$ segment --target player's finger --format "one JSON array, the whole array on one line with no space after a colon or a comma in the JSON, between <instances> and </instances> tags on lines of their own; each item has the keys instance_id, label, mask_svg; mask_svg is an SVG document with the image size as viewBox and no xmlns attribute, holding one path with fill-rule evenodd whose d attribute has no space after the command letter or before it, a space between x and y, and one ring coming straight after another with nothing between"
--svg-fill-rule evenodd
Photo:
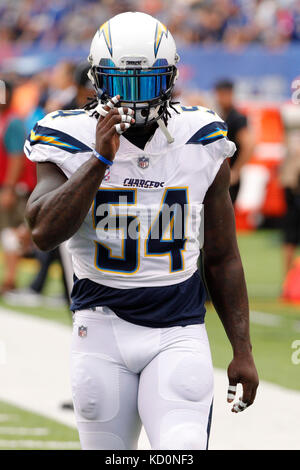
<instances>
[{"instance_id":1,"label":"player's finger","mask_svg":"<svg viewBox=\"0 0 300 470\"><path fill-rule=\"evenodd\" d=\"M114 104L116 104L119 100L120 99L119 95L117 95L114 97L104 105L102 104L98 105L96 109L97 111L100 115L101 116L99 121L101 122L102 126L107 123L104 123L104 117L105 119L109 113L111 116L111 110L114 109ZM119 107L121 108L116 108L116 113L118 113L121 115L127 115L132 116L134 115L134 111L130 108L126 107Z\"/></svg>"},{"instance_id":2,"label":"player's finger","mask_svg":"<svg viewBox=\"0 0 300 470\"><path fill-rule=\"evenodd\" d=\"M236 392L237 386L236 384L232 384L230 383L228 387L227 396L227 402L230 403L235 399Z\"/></svg>"},{"instance_id":3,"label":"player's finger","mask_svg":"<svg viewBox=\"0 0 300 470\"><path fill-rule=\"evenodd\" d=\"M249 406L253 403L252 398L253 394L254 384L251 382L246 382L248 383L243 383L243 395L241 399L243 403L247 403L247 406Z\"/></svg>"},{"instance_id":4,"label":"player's finger","mask_svg":"<svg viewBox=\"0 0 300 470\"><path fill-rule=\"evenodd\" d=\"M248 403L243 401L244 400L240 398L239 402L235 403L232 408L232 412L237 413L244 411L249 405Z\"/></svg>"},{"instance_id":5,"label":"player's finger","mask_svg":"<svg viewBox=\"0 0 300 470\"><path fill-rule=\"evenodd\" d=\"M116 104L118 103L120 99L120 95L115 95L117 96L112 97L106 104L108 107L112 109L115 105Z\"/></svg>"},{"instance_id":6,"label":"player's finger","mask_svg":"<svg viewBox=\"0 0 300 470\"><path fill-rule=\"evenodd\" d=\"M117 109L115 109L110 112L110 116L106 118L106 122L105 123L103 122L104 128L103 126L103 131L105 132L109 132L113 126L114 126L120 123L127 123L131 125L135 122L133 118L131 116L127 115L120 115L117 111Z\"/></svg>"},{"instance_id":7,"label":"player's finger","mask_svg":"<svg viewBox=\"0 0 300 470\"><path fill-rule=\"evenodd\" d=\"M134 111L130 108L126 107L122 107L118 108L118 111L120 115L126 114L132 116L134 115Z\"/></svg>"},{"instance_id":8,"label":"player's finger","mask_svg":"<svg viewBox=\"0 0 300 470\"><path fill-rule=\"evenodd\" d=\"M115 127L116 132L120 135L128 129L130 128L131 124L129 123L122 123L120 124L116 124Z\"/></svg>"},{"instance_id":9,"label":"player's finger","mask_svg":"<svg viewBox=\"0 0 300 470\"><path fill-rule=\"evenodd\" d=\"M247 403L248 407L252 405L255 399L258 386L258 383L254 382L250 382L252 383L248 383L244 388L243 396L242 400Z\"/></svg>"},{"instance_id":10,"label":"player's finger","mask_svg":"<svg viewBox=\"0 0 300 470\"><path fill-rule=\"evenodd\" d=\"M255 401L258 385L259 384L255 385L252 392L251 403L251 404Z\"/></svg>"},{"instance_id":11,"label":"player's finger","mask_svg":"<svg viewBox=\"0 0 300 470\"><path fill-rule=\"evenodd\" d=\"M109 111L113 109L120 99L120 95L116 95L106 102L104 106L104 110L109 112Z\"/></svg>"},{"instance_id":12,"label":"player's finger","mask_svg":"<svg viewBox=\"0 0 300 470\"><path fill-rule=\"evenodd\" d=\"M121 117L121 122L126 122L132 124L133 122L133 118L131 116L124 114L122 114Z\"/></svg>"},{"instance_id":13,"label":"player's finger","mask_svg":"<svg viewBox=\"0 0 300 470\"><path fill-rule=\"evenodd\" d=\"M103 119L100 118L98 122L98 126L101 128L101 132L105 133L110 130L111 127L115 124L122 121L121 120L122 118L118 112L117 108L112 108L108 113Z\"/></svg>"},{"instance_id":14,"label":"player's finger","mask_svg":"<svg viewBox=\"0 0 300 470\"><path fill-rule=\"evenodd\" d=\"M103 108L105 107L101 104L97 106L96 110L98 113L102 118L106 117L106 116L108 113L108 111Z\"/></svg>"},{"instance_id":15,"label":"player's finger","mask_svg":"<svg viewBox=\"0 0 300 470\"><path fill-rule=\"evenodd\" d=\"M110 129L106 134L107 141L108 140L110 139L116 134L120 135L128 129L130 128L131 124L129 123L120 123L113 125Z\"/></svg>"},{"instance_id":16,"label":"player's finger","mask_svg":"<svg viewBox=\"0 0 300 470\"><path fill-rule=\"evenodd\" d=\"M240 397L239 402L234 404L232 410L233 412L237 413L243 411L253 403L253 392L255 388L254 384L251 382L245 382L247 383L243 383L243 395L244 396Z\"/></svg>"},{"instance_id":17,"label":"player's finger","mask_svg":"<svg viewBox=\"0 0 300 470\"><path fill-rule=\"evenodd\" d=\"M116 95L108 100L107 101L103 106L104 107L106 111L110 111L108 110L113 109L120 99L120 95Z\"/></svg>"},{"instance_id":18,"label":"player's finger","mask_svg":"<svg viewBox=\"0 0 300 470\"><path fill-rule=\"evenodd\" d=\"M100 103L97 107L96 110L100 115L100 121L103 121L105 117L109 114L110 110L114 108L115 104L117 104L120 99L120 95L116 95L105 103L104 105Z\"/></svg>"}]
</instances>

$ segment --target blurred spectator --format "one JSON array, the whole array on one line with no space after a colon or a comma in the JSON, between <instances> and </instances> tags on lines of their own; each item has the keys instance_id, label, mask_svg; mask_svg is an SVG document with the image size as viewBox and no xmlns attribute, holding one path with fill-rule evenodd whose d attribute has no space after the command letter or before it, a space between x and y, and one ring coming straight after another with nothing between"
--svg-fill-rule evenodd
<instances>
[{"instance_id":1,"label":"blurred spectator","mask_svg":"<svg viewBox=\"0 0 300 470\"><path fill-rule=\"evenodd\" d=\"M28 307L33 307L45 305L45 302L50 303L70 305L70 295L73 279L73 273L70 259L65 259L69 256L68 252L65 252L63 257L61 252L63 245L60 247L48 252L43 252L30 245L31 251L28 251L29 245L24 253L29 254L39 261L40 265L35 277L27 287L10 290L3 295L4 300L11 305L25 305ZM45 287L46 285L50 267L56 260L62 268L62 278L64 289L64 297L47 297L45 294ZM20 229L18 232L19 239L23 241L23 238L28 236L29 232L27 229L23 234Z\"/></svg>"},{"instance_id":2,"label":"blurred spectator","mask_svg":"<svg viewBox=\"0 0 300 470\"><path fill-rule=\"evenodd\" d=\"M289 272L293 265L297 247L300 243L300 112L299 105L289 103L282 106L281 113L285 128L286 146L286 156L281 167L281 182L285 190L287 210L283 227L283 250L285 275Z\"/></svg>"},{"instance_id":3,"label":"blurred spectator","mask_svg":"<svg viewBox=\"0 0 300 470\"><path fill-rule=\"evenodd\" d=\"M247 122L247 118L236 109L234 101L234 84L228 80L220 80L215 86L215 93L218 111L227 124L228 128L228 138L236 144L237 150L233 157L230 159L231 173L231 182L230 193L233 204L235 202L238 194L240 183L240 174L242 167L246 164L253 154L254 146L253 138L248 128Z\"/></svg>"},{"instance_id":4,"label":"blurred spectator","mask_svg":"<svg viewBox=\"0 0 300 470\"><path fill-rule=\"evenodd\" d=\"M49 113L65 107L67 103L71 102L75 98L76 92L76 87L74 81L74 77L75 65L69 62L59 62L54 68L52 73L51 84L51 88L49 92L50 95L45 107L46 112Z\"/></svg>"},{"instance_id":5,"label":"blurred spectator","mask_svg":"<svg viewBox=\"0 0 300 470\"><path fill-rule=\"evenodd\" d=\"M0 104L0 226L2 247L4 252L4 278L2 288L2 292L15 288L17 266L19 258L19 245L16 230L19 225L23 223L24 210L28 193L28 189L26 185L26 179L20 179L24 176L25 160L23 149L25 134L25 130L23 122L16 116L11 106L13 88L11 84L5 81L6 97L5 104Z\"/></svg>"},{"instance_id":6,"label":"blurred spectator","mask_svg":"<svg viewBox=\"0 0 300 470\"><path fill-rule=\"evenodd\" d=\"M12 107L21 119L26 119L38 103L40 91L36 83L36 79L20 77L15 77L15 84L14 91L12 99Z\"/></svg>"},{"instance_id":7,"label":"blurred spectator","mask_svg":"<svg viewBox=\"0 0 300 470\"><path fill-rule=\"evenodd\" d=\"M66 109L75 109L82 108L87 102L89 98L92 99L95 97L95 90L87 74L90 68L89 62L83 62L78 64L75 70L74 75L74 81L76 89L76 93L73 99L69 102L62 108Z\"/></svg>"},{"instance_id":8,"label":"blurred spectator","mask_svg":"<svg viewBox=\"0 0 300 470\"><path fill-rule=\"evenodd\" d=\"M300 0L139 0L42 0L15 0L11 2L0 0L0 23L1 53L4 57L10 53L10 42L21 44L39 44L54 45L63 42L69 44L80 44L91 39L96 29L105 21L112 16L125 11L144 11L157 17L165 22L177 39L187 42L224 42L231 46L239 46L252 42L257 42L273 46L279 46L287 42L300 40Z\"/></svg>"}]
</instances>

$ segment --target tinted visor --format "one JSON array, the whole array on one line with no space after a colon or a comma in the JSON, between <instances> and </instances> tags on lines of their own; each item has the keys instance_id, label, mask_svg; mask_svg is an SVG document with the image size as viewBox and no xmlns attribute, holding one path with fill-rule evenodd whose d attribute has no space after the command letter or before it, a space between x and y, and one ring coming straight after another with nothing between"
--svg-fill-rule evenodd
<instances>
[{"instance_id":1,"label":"tinted visor","mask_svg":"<svg viewBox=\"0 0 300 470\"><path fill-rule=\"evenodd\" d=\"M123 101L134 102L143 102L159 98L163 94L168 92L174 82L175 72L175 66L167 66L165 59L159 59L154 66L148 69L136 68L131 68L121 69L112 66L113 62L109 59L105 59L106 63L96 68L95 73L99 88L110 97L120 95Z\"/></svg>"}]
</instances>

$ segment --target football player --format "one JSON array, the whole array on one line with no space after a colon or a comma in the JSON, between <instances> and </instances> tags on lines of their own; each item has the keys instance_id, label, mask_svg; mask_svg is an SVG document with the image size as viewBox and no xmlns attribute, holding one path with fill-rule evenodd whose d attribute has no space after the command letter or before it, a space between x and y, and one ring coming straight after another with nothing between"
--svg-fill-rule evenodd
<instances>
[{"instance_id":1,"label":"football player","mask_svg":"<svg viewBox=\"0 0 300 470\"><path fill-rule=\"evenodd\" d=\"M232 345L233 358L228 368L229 386L227 400L233 402L237 383L243 384L243 396L231 407L234 412L243 411L254 402L258 379L251 350L247 293L235 232L234 214L228 190L230 174L227 158L233 155L236 146L227 139L226 125L213 111L199 107L181 107L173 103L171 97L177 74L178 55L172 35L162 23L144 13L127 13L114 17L99 28L91 44L89 76L98 96L84 109L53 112L37 123L25 144L26 156L37 163L38 182L28 204L26 214L34 241L41 250L49 250L68 240L75 274L71 308L74 313L71 371L74 406L82 449L136 449L138 437L143 423L153 449L206 449L208 440L213 402L213 372L209 345L205 328L205 287L196 267L202 247L206 282L212 299Z\"/></svg>"}]
</instances>

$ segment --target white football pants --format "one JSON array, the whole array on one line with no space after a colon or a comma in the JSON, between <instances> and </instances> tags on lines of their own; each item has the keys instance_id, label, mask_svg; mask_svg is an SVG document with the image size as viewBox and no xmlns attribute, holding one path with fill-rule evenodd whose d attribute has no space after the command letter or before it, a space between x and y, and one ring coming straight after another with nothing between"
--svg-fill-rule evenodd
<instances>
[{"instance_id":1,"label":"white football pants","mask_svg":"<svg viewBox=\"0 0 300 470\"><path fill-rule=\"evenodd\" d=\"M136 449L142 423L149 438L152 449L194 450L207 448L213 395L213 370L208 340L204 324L182 327L160 328L152 328L135 325L118 318L110 309L97 307L97 311L88 310L78 311L74 315L71 361L72 391L75 411L82 449L115 450Z\"/></svg>"}]
</instances>

